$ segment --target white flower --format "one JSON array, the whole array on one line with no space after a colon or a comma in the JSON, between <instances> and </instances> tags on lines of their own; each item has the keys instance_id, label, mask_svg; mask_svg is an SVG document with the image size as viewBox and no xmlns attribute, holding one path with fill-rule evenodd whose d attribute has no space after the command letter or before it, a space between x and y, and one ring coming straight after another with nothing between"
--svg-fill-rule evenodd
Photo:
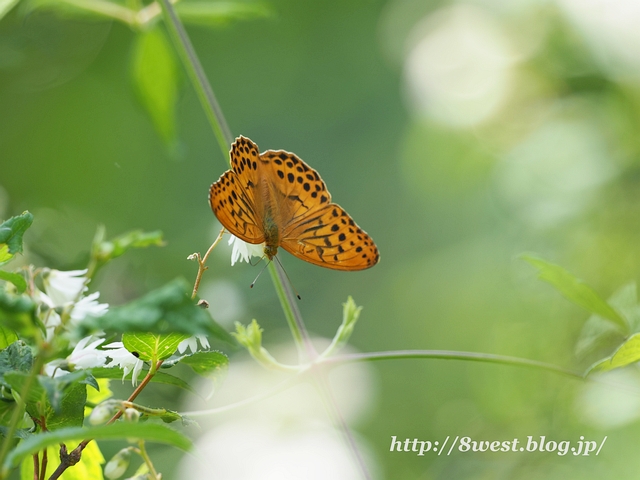
<instances>
[{"instance_id":1,"label":"white flower","mask_svg":"<svg viewBox=\"0 0 640 480\"><path fill-rule=\"evenodd\" d=\"M76 301L79 295L87 289L86 284L86 279L83 275L87 273L87 270L63 271L52 269L43 275L45 290L47 294L51 299L55 306L63 306L68 303Z\"/></svg>"},{"instance_id":2,"label":"white flower","mask_svg":"<svg viewBox=\"0 0 640 480\"><path fill-rule=\"evenodd\" d=\"M73 367L82 369L105 366L107 358L107 352L103 350L98 350L97 347L101 345L105 340L94 336L90 336L81 339L67 358L68 363Z\"/></svg>"},{"instance_id":3,"label":"white flower","mask_svg":"<svg viewBox=\"0 0 640 480\"><path fill-rule=\"evenodd\" d=\"M71 319L77 322L79 322L88 316L100 317L105 314L108 309L108 304L100 304L97 300L100 294L99 292L94 292L87 296L80 299L74 306L70 314Z\"/></svg>"},{"instance_id":4,"label":"white flower","mask_svg":"<svg viewBox=\"0 0 640 480\"><path fill-rule=\"evenodd\" d=\"M264 249L265 245L264 243L258 244L251 244L247 243L235 236L231 234L228 244L233 246L231 258L231 263L232 267L237 261L244 261L248 263L252 256L261 257L264 255Z\"/></svg>"},{"instance_id":5,"label":"white flower","mask_svg":"<svg viewBox=\"0 0 640 480\"><path fill-rule=\"evenodd\" d=\"M113 360L105 366L109 368L117 366L123 369L123 380L133 370L132 379L132 385L137 385L137 379L144 364L144 362L135 356L125 348L122 342L114 342L104 346L107 350L106 351L107 356Z\"/></svg>"},{"instance_id":6,"label":"white flower","mask_svg":"<svg viewBox=\"0 0 640 480\"><path fill-rule=\"evenodd\" d=\"M197 334L190 337L184 340L179 344L177 349L180 354L183 354L188 348L194 353L198 350L197 345L198 341L199 341L203 349L209 349L210 345L208 340L206 336L201 334Z\"/></svg>"},{"instance_id":7,"label":"white flower","mask_svg":"<svg viewBox=\"0 0 640 480\"><path fill-rule=\"evenodd\" d=\"M107 352L97 349L105 340L92 336L88 336L79 341L71 353L67 358L54 360L45 365L44 369L46 374L53 378L68 374L68 369L84 369L104 366L107 359Z\"/></svg>"},{"instance_id":8,"label":"white flower","mask_svg":"<svg viewBox=\"0 0 640 480\"><path fill-rule=\"evenodd\" d=\"M54 302L44 293L37 289L35 289L33 296L34 300L41 304L38 311L39 316L46 329L46 339L48 343L53 339L55 328L59 326L61 322L61 316L54 310L55 306Z\"/></svg>"}]
</instances>

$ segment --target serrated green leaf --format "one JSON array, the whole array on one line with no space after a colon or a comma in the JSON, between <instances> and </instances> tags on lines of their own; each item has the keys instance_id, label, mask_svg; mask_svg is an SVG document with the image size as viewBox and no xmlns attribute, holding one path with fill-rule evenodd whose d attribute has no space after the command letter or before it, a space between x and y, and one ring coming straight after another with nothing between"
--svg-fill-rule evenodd
<instances>
[{"instance_id":1,"label":"serrated green leaf","mask_svg":"<svg viewBox=\"0 0 640 480\"><path fill-rule=\"evenodd\" d=\"M26 289L27 285L26 281L22 275L15 273L8 272L0 270L0 280L11 282L17 289L18 293L23 293Z\"/></svg>"},{"instance_id":2,"label":"serrated green leaf","mask_svg":"<svg viewBox=\"0 0 640 480\"><path fill-rule=\"evenodd\" d=\"M138 34L132 58L132 77L140 100L150 116L157 131L166 144L172 146L176 144L176 131L175 108L178 95L178 89L179 71L172 47L160 27L156 27Z\"/></svg>"},{"instance_id":3,"label":"serrated green leaf","mask_svg":"<svg viewBox=\"0 0 640 480\"><path fill-rule=\"evenodd\" d=\"M587 375L592 373L608 371L626 366L636 362L640 361L640 332L630 337L609 357L602 360L591 366L587 372Z\"/></svg>"},{"instance_id":4,"label":"serrated green leaf","mask_svg":"<svg viewBox=\"0 0 640 480\"><path fill-rule=\"evenodd\" d=\"M90 385L98 389L98 383L88 370L79 370L74 372L53 378L46 376L39 376L39 381L46 393L50 404L56 414L61 414L62 403L66 396L67 391L73 384Z\"/></svg>"},{"instance_id":5,"label":"serrated green leaf","mask_svg":"<svg viewBox=\"0 0 640 480\"><path fill-rule=\"evenodd\" d=\"M109 261L122 255L131 249L138 248L146 248L150 246L164 246L163 235L161 231L145 232L141 230L131 231L107 241L101 240L104 236L104 227L100 227L93 244L93 254L98 262L99 266L103 265Z\"/></svg>"},{"instance_id":6,"label":"serrated green leaf","mask_svg":"<svg viewBox=\"0 0 640 480\"><path fill-rule=\"evenodd\" d=\"M143 361L154 362L168 358L175 353L179 344L189 336L185 334L173 333L162 335L147 333L125 333L122 337L122 341L126 349L133 353Z\"/></svg>"},{"instance_id":7,"label":"serrated green leaf","mask_svg":"<svg viewBox=\"0 0 640 480\"><path fill-rule=\"evenodd\" d=\"M208 311L196 305L195 301L191 300L191 286L183 279L178 278L162 287L149 293L143 297L120 307L113 307L105 314L98 318L87 318L79 326L78 337L82 338L92 331L99 330L106 330L112 332L147 332L165 334L174 332L192 335L200 333L206 333L231 344L235 343L232 337L212 319Z\"/></svg>"},{"instance_id":8,"label":"serrated green leaf","mask_svg":"<svg viewBox=\"0 0 640 480\"><path fill-rule=\"evenodd\" d=\"M18 465L24 457L32 454L49 446L87 438L99 440L114 440L130 438L137 438L149 441L172 445L187 452L191 447L191 441L180 433L164 425L151 423L132 423L118 422L113 424L93 427L75 427L65 428L32 436L28 439L21 442L6 458L3 469L9 469Z\"/></svg>"},{"instance_id":9,"label":"serrated green leaf","mask_svg":"<svg viewBox=\"0 0 640 480\"><path fill-rule=\"evenodd\" d=\"M19 0L0 0L0 20L17 4Z\"/></svg>"},{"instance_id":10,"label":"serrated green leaf","mask_svg":"<svg viewBox=\"0 0 640 480\"><path fill-rule=\"evenodd\" d=\"M266 18L273 15L273 10L267 5L263 3L216 2L206 1L195 1L193 2L181 2L176 5L176 10L181 19L186 23L208 26L216 26L225 25L234 21L248 20L256 18Z\"/></svg>"},{"instance_id":11,"label":"serrated green leaf","mask_svg":"<svg viewBox=\"0 0 640 480\"><path fill-rule=\"evenodd\" d=\"M209 377L218 375L224 373L228 367L228 357L221 352L213 351L207 352L198 352L185 356L180 359L180 363L185 364L192 368L194 372L202 376Z\"/></svg>"},{"instance_id":12,"label":"serrated green leaf","mask_svg":"<svg viewBox=\"0 0 640 480\"><path fill-rule=\"evenodd\" d=\"M105 461L97 442L90 442L83 450L80 461L73 466L65 471L60 478L62 480L104 480L102 465ZM47 456L48 460L45 475L41 478L49 478L60 464L60 447L57 445L47 447ZM30 457L25 457L21 464L20 480L33 480L34 476L33 467L33 459ZM68 451L72 451L78 442L73 442L67 445Z\"/></svg>"},{"instance_id":13,"label":"serrated green leaf","mask_svg":"<svg viewBox=\"0 0 640 480\"><path fill-rule=\"evenodd\" d=\"M181 379L170 374L162 372L158 372L152 377L151 382L156 383L170 385L178 387L193 393L197 393L188 383ZM123 377L123 370L117 367L111 368L100 367L91 369L93 376L97 378L114 379L121 380ZM129 377L130 379L131 374L130 372Z\"/></svg>"},{"instance_id":14,"label":"serrated green leaf","mask_svg":"<svg viewBox=\"0 0 640 480\"><path fill-rule=\"evenodd\" d=\"M0 257L0 264L5 263L11 259L14 255L23 251L23 236L25 232L33 222L33 215L28 212L24 212L23 214L12 217L1 224L0 225L0 250L5 244L8 248L4 252L0 251L0 254L4 257L3 261Z\"/></svg>"},{"instance_id":15,"label":"serrated green leaf","mask_svg":"<svg viewBox=\"0 0 640 480\"><path fill-rule=\"evenodd\" d=\"M82 426L84 418L84 408L87 397L86 384L73 382L69 384L63 391L59 401L59 407L56 412L51 405L47 410L46 420L47 428L51 431L69 427Z\"/></svg>"},{"instance_id":16,"label":"serrated green leaf","mask_svg":"<svg viewBox=\"0 0 640 480\"><path fill-rule=\"evenodd\" d=\"M5 381L4 376L12 372L28 373L31 369L33 362L33 357L31 349L27 344L22 341L15 341L7 347L0 351L0 384L10 388L10 385Z\"/></svg>"},{"instance_id":17,"label":"serrated green leaf","mask_svg":"<svg viewBox=\"0 0 640 480\"><path fill-rule=\"evenodd\" d=\"M628 323L610 304L600 297L596 291L583 281L577 278L561 267L539 258L523 254L522 258L539 270L539 278L554 286L563 296L572 302L588 311L611 321L626 332L630 330Z\"/></svg>"}]
</instances>

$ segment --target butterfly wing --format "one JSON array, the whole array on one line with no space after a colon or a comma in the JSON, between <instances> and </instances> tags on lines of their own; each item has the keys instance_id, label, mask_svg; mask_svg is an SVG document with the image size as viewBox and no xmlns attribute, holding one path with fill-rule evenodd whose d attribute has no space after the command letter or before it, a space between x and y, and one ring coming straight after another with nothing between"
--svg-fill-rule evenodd
<instances>
[{"instance_id":1,"label":"butterfly wing","mask_svg":"<svg viewBox=\"0 0 640 480\"><path fill-rule=\"evenodd\" d=\"M379 252L371 237L359 227L345 210L335 203L330 203L308 213L291 225L284 234L281 245L286 250L293 255L313 264L332 269L349 271L366 269L375 265L379 259Z\"/></svg>"},{"instance_id":2,"label":"butterfly wing","mask_svg":"<svg viewBox=\"0 0 640 480\"><path fill-rule=\"evenodd\" d=\"M211 185L209 193L209 203L214 213L223 226L234 235L247 243L258 244L265 241L264 231L260 209L260 202L256 203L256 191L258 182L257 165L259 158L257 146L252 142L244 137L238 137L232 145L230 153L232 169L224 173L217 182Z\"/></svg>"}]
</instances>

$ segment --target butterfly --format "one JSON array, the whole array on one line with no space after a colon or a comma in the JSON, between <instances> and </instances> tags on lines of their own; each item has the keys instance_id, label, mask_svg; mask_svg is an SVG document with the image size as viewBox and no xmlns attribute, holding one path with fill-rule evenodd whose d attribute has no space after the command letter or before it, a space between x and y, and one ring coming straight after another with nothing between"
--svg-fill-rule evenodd
<instances>
[{"instance_id":1,"label":"butterfly","mask_svg":"<svg viewBox=\"0 0 640 480\"><path fill-rule=\"evenodd\" d=\"M302 260L327 268L349 271L366 269L375 265L379 259L379 252L371 237L358 226L347 212L338 205L331 202L331 196L319 174L293 153L280 150L268 150L260 154L257 145L246 137L239 136L230 147L231 168L210 186L209 203L214 213L226 230L247 243L254 244L265 243L264 254L271 261L280 247Z\"/></svg>"}]
</instances>

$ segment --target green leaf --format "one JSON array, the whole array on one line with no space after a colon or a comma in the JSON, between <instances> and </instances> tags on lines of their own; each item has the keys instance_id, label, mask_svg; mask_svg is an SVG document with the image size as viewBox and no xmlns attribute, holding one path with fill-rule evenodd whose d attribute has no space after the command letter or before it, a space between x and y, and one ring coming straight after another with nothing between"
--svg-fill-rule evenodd
<instances>
[{"instance_id":1,"label":"green leaf","mask_svg":"<svg viewBox=\"0 0 640 480\"><path fill-rule=\"evenodd\" d=\"M208 26L218 26L225 25L233 21L244 20L248 20L256 18L265 18L273 15L273 11L268 5L261 3L250 3L228 2L195 1L193 2L181 2L176 5L176 10L182 20L186 23Z\"/></svg>"},{"instance_id":2,"label":"green leaf","mask_svg":"<svg viewBox=\"0 0 640 480\"><path fill-rule=\"evenodd\" d=\"M198 352L185 356L180 359L180 362L187 365L193 369L193 371L199 375L207 377L216 376L224 373L228 367L228 357L221 352L213 351L207 352Z\"/></svg>"},{"instance_id":3,"label":"green leaf","mask_svg":"<svg viewBox=\"0 0 640 480\"><path fill-rule=\"evenodd\" d=\"M97 389L99 388L97 382L88 370L79 370L74 372L53 378L46 376L39 376L39 381L46 393L50 404L56 413L60 413L65 396L68 390L72 384L90 385Z\"/></svg>"},{"instance_id":4,"label":"green leaf","mask_svg":"<svg viewBox=\"0 0 640 480\"><path fill-rule=\"evenodd\" d=\"M0 20L17 4L19 0L0 0Z\"/></svg>"},{"instance_id":5,"label":"green leaf","mask_svg":"<svg viewBox=\"0 0 640 480\"><path fill-rule=\"evenodd\" d=\"M62 428L82 426L84 418L84 407L87 399L86 384L77 382L73 382L62 390L62 395L55 400L58 406L57 412L51 405L48 406L46 414L46 423L49 430L57 430ZM41 382L47 377L40 377Z\"/></svg>"},{"instance_id":6,"label":"green leaf","mask_svg":"<svg viewBox=\"0 0 640 480\"><path fill-rule=\"evenodd\" d=\"M23 400L27 403L27 409L32 415L37 409L33 406L36 404L41 404L42 402L46 402L46 393L40 383L36 381L32 383L27 395ZM8 385L12 390L18 393L22 393L27 382L30 376L27 372L15 371L7 372L4 375L4 383ZM29 404L31 404L31 409Z\"/></svg>"},{"instance_id":7,"label":"green leaf","mask_svg":"<svg viewBox=\"0 0 640 480\"><path fill-rule=\"evenodd\" d=\"M38 322L35 313L36 306L32 300L26 295L14 295L7 292L3 289L0 289L0 324L5 328L11 329L23 338L31 338L35 335Z\"/></svg>"},{"instance_id":8,"label":"green leaf","mask_svg":"<svg viewBox=\"0 0 640 480\"><path fill-rule=\"evenodd\" d=\"M149 333L125 333L122 337L122 341L126 349L133 353L142 360L155 363L156 362L168 358L175 353L179 344L190 336L185 334L173 333L162 335L157 335Z\"/></svg>"},{"instance_id":9,"label":"green leaf","mask_svg":"<svg viewBox=\"0 0 640 480\"><path fill-rule=\"evenodd\" d=\"M22 341L16 341L0 352L0 384L10 388L10 385L5 381L4 376L12 372L28 373L31 369L33 362L33 357L31 349L27 344Z\"/></svg>"},{"instance_id":10,"label":"green leaf","mask_svg":"<svg viewBox=\"0 0 640 480\"><path fill-rule=\"evenodd\" d=\"M150 30L139 33L137 37L132 58L132 77L140 100L150 116L157 131L167 145L174 146L176 142L176 129L175 110L178 93L179 72L173 50L163 31L158 26Z\"/></svg>"},{"instance_id":11,"label":"green leaf","mask_svg":"<svg viewBox=\"0 0 640 480\"><path fill-rule=\"evenodd\" d=\"M67 469L60 478L63 480L104 480L102 465L105 461L97 442L91 442L83 449L80 461L71 468ZM48 460L45 475L41 478L49 478L60 464L60 448L57 444L53 446L48 446L46 450ZM29 455L23 459L21 465L20 480L33 480L34 476L33 467L33 460ZM67 444L68 451L72 451L77 446L75 443Z\"/></svg>"},{"instance_id":12,"label":"green leaf","mask_svg":"<svg viewBox=\"0 0 640 480\"><path fill-rule=\"evenodd\" d=\"M23 247L22 242L24 233L32 223L33 219L33 215L27 211L20 215L12 217L1 224L0 225L0 265L9 261L17 253L22 253Z\"/></svg>"},{"instance_id":13,"label":"green leaf","mask_svg":"<svg viewBox=\"0 0 640 480\"><path fill-rule=\"evenodd\" d=\"M0 270L0 280L4 280L12 283L17 289L18 293L23 293L26 289L27 285L26 281L22 275L16 273L12 273Z\"/></svg>"},{"instance_id":14,"label":"green leaf","mask_svg":"<svg viewBox=\"0 0 640 480\"><path fill-rule=\"evenodd\" d=\"M612 306L599 296L595 290L583 281L575 277L570 273L561 267L539 258L523 254L522 258L539 270L539 278L547 282L553 286L566 298L574 303L590 312L609 320L625 331L629 331L629 326L627 322Z\"/></svg>"},{"instance_id":15,"label":"green leaf","mask_svg":"<svg viewBox=\"0 0 640 480\"><path fill-rule=\"evenodd\" d=\"M75 427L65 428L32 436L28 439L21 442L6 458L3 469L7 469L17 466L23 458L45 448L50 445L55 445L88 438L99 440L116 440L132 438L138 438L148 441L171 445L185 451L191 449L191 441L180 433L164 425L152 423L132 423L118 422L110 425L86 427Z\"/></svg>"},{"instance_id":16,"label":"green leaf","mask_svg":"<svg viewBox=\"0 0 640 480\"><path fill-rule=\"evenodd\" d=\"M587 375L592 373L608 371L627 366L640 360L640 333L636 333L627 340L610 356L598 362L589 368Z\"/></svg>"},{"instance_id":17,"label":"green leaf","mask_svg":"<svg viewBox=\"0 0 640 480\"><path fill-rule=\"evenodd\" d=\"M13 330L0 326L0 350L7 348L11 344L17 341L19 338Z\"/></svg>"},{"instance_id":18,"label":"green leaf","mask_svg":"<svg viewBox=\"0 0 640 480\"><path fill-rule=\"evenodd\" d=\"M141 230L131 231L107 241L103 240L105 234L104 227L100 226L96 235L92 249L92 254L98 263L98 266L102 266L109 261L122 255L132 248L146 248L150 246L164 246L164 244L161 231L145 232Z\"/></svg>"},{"instance_id":19,"label":"green leaf","mask_svg":"<svg viewBox=\"0 0 640 480\"><path fill-rule=\"evenodd\" d=\"M162 372L158 372L152 377L151 382L156 383L170 385L178 387L193 393L197 393L188 383L181 379L170 374ZM111 368L100 367L91 369L92 375L96 378L116 379L121 380L123 377L123 370L117 367ZM129 377L130 379L131 374L130 372Z\"/></svg>"},{"instance_id":20,"label":"green leaf","mask_svg":"<svg viewBox=\"0 0 640 480\"><path fill-rule=\"evenodd\" d=\"M208 311L196 305L195 301L191 300L191 286L183 279L179 278L152 292L139 299L122 306L112 308L105 314L98 318L87 318L80 325L78 334L80 339L95 330L107 330L111 332L147 332L164 334L172 332L184 333L190 335L201 333L207 333L231 344L235 343L232 337L223 328L213 321Z\"/></svg>"}]
</instances>

